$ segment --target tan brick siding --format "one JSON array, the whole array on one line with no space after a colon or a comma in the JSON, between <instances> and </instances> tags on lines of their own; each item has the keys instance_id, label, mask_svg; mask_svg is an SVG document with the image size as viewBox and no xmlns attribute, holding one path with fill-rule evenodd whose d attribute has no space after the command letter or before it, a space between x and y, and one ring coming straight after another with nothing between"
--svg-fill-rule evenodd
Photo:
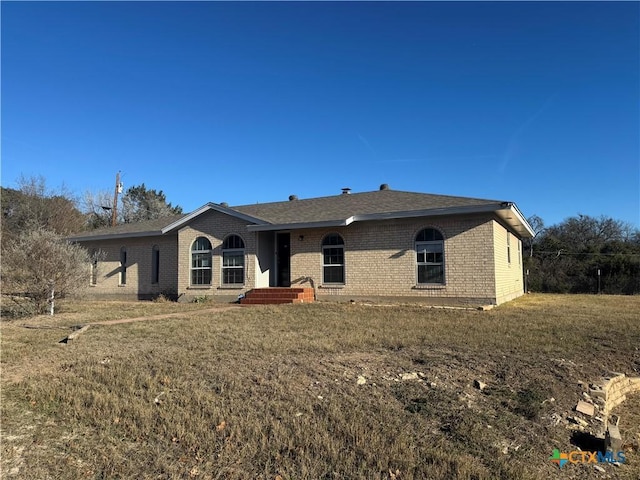
<instances>
[{"instance_id":1,"label":"tan brick siding","mask_svg":"<svg viewBox=\"0 0 640 480\"><path fill-rule=\"evenodd\" d=\"M440 217L362 222L338 228L291 230L291 281L293 285L303 283L310 276L320 296L363 297L379 296L414 297L429 299L463 299L498 304L523 294L521 241L511 234L511 263L507 263L507 230L491 214L453 217ZM100 248L106 257L99 262L98 283L91 289L98 294L141 296L172 292L192 297L208 295L228 299L254 288L257 280L263 287L273 278L273 241L264 242L270 232L263 234L260 252L265 271L261 273L256 253L258 233L247 231L245 221L212 210L202 214L176 233L160 236L82 243L89 250ZM418 232L427 227L437 228L444 236L445 285L417 285L417 266L414 240ZM324 285L322 279L322 240L328 233L341 234L345 244L345 285ZM222 283L222 242L230 234L239 235L245 242L245 281L243 286L225 287ZM205 236L212 243L212 285L191 286L191 246L198 236ZM160 284L151 284L153 245L158 245L160 253ZM127 285L119 285L119 260L121 246L127 247ZM87 265L87 282L90 282L90 267Z\"/></svg>"},{"instance_id":2,"label":"tan brick siding","mask_svg":"<svg viewBox=\"0 0 640 480\"><path fill-rule=\"evenodd\" d=\"M216 211L211 210L204 213L195 219L187 226L178 231L178 291L188 296L236 296L254 287L255 281L256 251L256 234L246 230L247 222ZM222 244L225 238L232 234L238 235L244 240L245 248L245 281L243 286L225 287L222 283ZM198 236L205 236L211 243L213 252L212 267L212 284L208 286L191 285L191 246Z\"/></svg>"},{"instance_id":3,"label":"tan brick siding","mask_svg":"<svg viewBox=\"0 0 640 480\"><path fill-rule=\"evenodd\" d=\"M177 293L177 249L176 234L165 236L135 238L81 243L89 252L96 251L102 252L98 265L97 284L91 286L90 294L102 294L135 296L156 295L160 293ZM154 245L158 246L160 258L159 281L156 285L152 283L152 249ZM126 285L120 285L120 251L123 246L127 251L126 273ZM87 265L87 284L91 279L91 267Z\"/></svg>"},{"instance_id":4,"label":"tan brick siding","mask_svg":"<svg viewBox=\"0 0 640 480\"><path fill-rule=\"evenodd\" d=\"M457 297L479 299L490 301L495 298L495 279L493 273L493 219L488 216L471 216L455 218L441 217L356 223L346 227L322 229L291 231L291 283L300 283L307 277L311 277L317 286L319 295L442 297L449 298ZM445 286L417 286L417 267L414 243L416 235L420 230L429 227L438 228L444 234L445 268ZM345 241L345 284L339 287L322 284L322 239L331 232L339 233ZM299 235L304 235L304 239L300 242Z\"/></svg>"},{"instance_id":5,"label":"tan brick siding","mask_svg":"<svg viewBox=\"0 0 640 480\"><path fill-rule=\"evenodd\" d=\"M521 240L512 233L509 236L507 229L500 223L494 220L493 223L493 234L495 250L495 254L494 258L496 277L495 281L496 303L499 304L522 295L524 293L523 286L523 271L521 250L522 250ZM508 237L510 237L510 263L507 252L508 248Z\"/></svg>"}]
</instances>

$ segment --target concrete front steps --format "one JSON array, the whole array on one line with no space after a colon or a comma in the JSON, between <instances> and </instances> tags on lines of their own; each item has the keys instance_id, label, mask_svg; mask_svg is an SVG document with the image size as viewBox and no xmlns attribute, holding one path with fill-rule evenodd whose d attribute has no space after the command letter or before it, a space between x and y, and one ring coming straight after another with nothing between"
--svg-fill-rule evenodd
<instances>
[{"instance_id":1,"label":"concrete front steps","mask_svg":"<svg viewBox=\"0 0 640 480\"><path fill-rule=\"evenodd\" d=\"M246 293L245 297L240 300L240 303L244 305L259 304L279 304L310 303L314 301L314 292L313 288L301 288L271 287L269 288L259 288L253 289Z\"/></svg>"}]
</instances>

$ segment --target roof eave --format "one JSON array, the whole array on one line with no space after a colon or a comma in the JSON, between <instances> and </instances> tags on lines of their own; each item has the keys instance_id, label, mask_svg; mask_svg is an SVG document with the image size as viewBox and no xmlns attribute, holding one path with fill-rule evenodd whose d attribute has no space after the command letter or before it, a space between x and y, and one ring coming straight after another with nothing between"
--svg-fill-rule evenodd
<instances>
[{"instance_id":1,"label":"roof eave","mask_svg":"<svg viewBox=\"0 0 640 480\"><path fill-rule=\"evenodd\" d=\"M72 242L96 241L129 238L135 238L155 236L159 236L163 235L163 231L147 231L143 232L123 233L110 234L106 234L89 236L81 236L67 237L67 240Z\"/></svg>"},{"instance_id":2,"label":"roof eave","mask_svg":"<svg viewBox=\"0 0 640 480\"><path fill-rule=\"evenodd\" d=\"M500 202L494 204L478 205L454 207L449 207L430 209L413 210L385 213L379 213L359 215L355 216L355 221L360 221L383 220L391 219L412 218L430 216L457 215L492 212L502 207Z\"/></svg>"},{"instance_id":3,"label":"roof eave","mask_svg":"<svg viewBox=\"0 0 640 480\"><path fill-rule=\"evenodd\" d=\"M456 215L493 212L503 207L501 203L494 203L494 204L427 209L380 213L355 215L345 219L339 219L315 222L306 222L254 225L250 225L246 228L250 231L270 231L332 227L347 226L354 222L385 220L431 216Z\"/></svg>"},{"instance_id":4,"label":"roof eave","mask_svg":"<svg viewBox=\"0 0 640 480\"><path fill-rule=\"evenodd\" d=\"M416 210L356 215L349 218L315 222L306 222L271 224L253 225L247 225L248 231L273 231L347 226L354 222L426 217L486 213L495 213L504 221L520 236L524 238L531 237L535 235L532 229L515 204L511 202L499 202L491 204Z\"/></svg>"},{"instance_id":5,"label":"roof eave","mask_svg":"<svg viewBox=\"0 0 640 480\"><path fill-rule=\"evenodd\" d=\"M503 207L495 213L512 228L521 238L532 238L536 235L533 229L514 203L510 202L504 202Z\"/></svg>"}]
</instances>

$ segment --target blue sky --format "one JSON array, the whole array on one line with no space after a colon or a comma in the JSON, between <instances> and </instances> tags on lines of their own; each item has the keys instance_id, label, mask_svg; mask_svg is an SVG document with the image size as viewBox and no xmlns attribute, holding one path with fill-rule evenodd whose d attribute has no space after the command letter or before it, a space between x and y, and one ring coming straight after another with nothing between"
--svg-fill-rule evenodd
<instances>
[{"instance_id":1,"label":"blue sky","mask_svg":"<svg viewBox=\"0 0 640 480\"><path fill-rule=\"evenodd\" d=\"M259 2L1 2L2 39L2 186L15 187L19 176L43 175L52 189L64 185L74 192L112 190L116 172L121 170L125 187L142 184L165 192L169 201L189 211L211 201L234 205L284 200L292 193L302 198L339 194L341 187L351 187L354 192L375 190L383 182L393 189L515 201L526 216L538 214L549 226L575 214L606 215L640 226L640 3L636 2L415 2L399 3Z\"/></svg>"}]
</instances>

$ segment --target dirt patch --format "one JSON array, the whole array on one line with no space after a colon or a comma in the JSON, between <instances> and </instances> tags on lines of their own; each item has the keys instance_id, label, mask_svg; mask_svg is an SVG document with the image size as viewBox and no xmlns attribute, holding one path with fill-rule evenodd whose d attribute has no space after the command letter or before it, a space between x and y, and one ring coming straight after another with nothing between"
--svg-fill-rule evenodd
<instances>
[{"instance_id":1,"label":"dirt patch","mask_svg":"<svg viewBox=\"0 0 640 480\"><path fill-rule=\"evenodd\" d=\"M168 319L185 317L186 313L169 313L171 314L150 315L130 318L126 318L93 322L90 322L91 325L106 325L123 324L144 321L163 320ZM238 305L221 305L214 307L197 311L200 314L217 313L247 307L242 307Z\"/></svg>"}]
</instances>

